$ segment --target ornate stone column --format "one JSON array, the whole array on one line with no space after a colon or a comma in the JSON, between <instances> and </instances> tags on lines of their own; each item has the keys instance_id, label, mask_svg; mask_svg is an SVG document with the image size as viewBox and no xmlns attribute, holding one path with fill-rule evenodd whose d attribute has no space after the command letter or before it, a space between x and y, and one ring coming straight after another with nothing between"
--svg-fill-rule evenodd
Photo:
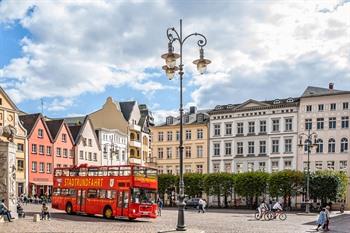
<instances>
[{"instance_id":1,"label":"ornate stone column","mask_svg":"<svg viewBox=\"0 0 350 233\"><path fill-rule=\"evenodd\" d=\"M11 210L11 214L13 217L17 217L16 205L17 203L16 175L16 144L12 142L6 142L0 141L0 199L5 199L5 203L7 207Z\"/></svg>"}]
</instances>

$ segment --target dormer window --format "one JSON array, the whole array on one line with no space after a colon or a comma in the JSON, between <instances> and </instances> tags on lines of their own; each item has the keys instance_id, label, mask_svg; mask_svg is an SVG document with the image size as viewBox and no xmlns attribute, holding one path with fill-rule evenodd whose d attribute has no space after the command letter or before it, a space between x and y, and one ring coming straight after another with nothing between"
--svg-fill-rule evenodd
<instances>
[{"instance_id":1,"label":"dormer window","mask_svg":"<svg viewBox=\"0 0 350 233\"><path fill-rule=\"evenodd\" d=\"M62 134L62 142L66 142L67 140L67 135L66 134Z\"/></svg>"},{"instance_id":2,"label":"dormer window","mask_svg":"<svg viewBox=\"0 0 350 233\"><path fill-rule=\"evenodd\" d=\"M219 105L218 104L215 108L215 110L219 110L223 109L223 107Z\"/></svg>"},{"instance_id":3,"label":"dormer window","mask_svg":"<svg viewBox=\"0 0 350 233\"><path fill-rule=\"evenodd\" d=\"M184 120L185 123L189 123L189 116L187 115L185 115Z\"/></svg>"},{"instance_id":4,"label":"dormer window","mask_svg":"<svg viewBox=\"0 0 350 233\"><path fill-rule=\"evenodd\" d=\"M280 104L282 102L278 99L274 100L273 104Z\"/></svg>"},{"instance_id":5,"label":"dormer window","mask_svg":"<svg viewBox=\"0 0 350 233\"><path fill-rule=\"evenodd\" d=\"M291 103L294 102L294 99L290 97L290 98L287 99L287 103Z\"/></svg>"},{"instance_id":6,"label":"dormer window","mask_svg":"<svg viewBox=\"0 0 350 233\"><path fill-rule=\"evenodd\" d=\"M204 115L202 114L197 114L197 122L203 122L204 118Z\"/></svg>"},{"instance_id":7,"label":"dormer window","mask_svg":"<svg viewBox=\"0 0 350 233\"><path fill-rule=\"evenodd\" d=\"M43 138L43 130L42 129L38 129L38 138Z\"/></svg>"},{"instance_id":8,"label":"dormer window","mask_svg":"<svg viewBox=\"0 0 350 233\"><path fill-rule=\"evenodd\" d=\"M166 124L168 125L173 124L173 117L170 116L166 118Z\"/></svg>"}]
</instances>

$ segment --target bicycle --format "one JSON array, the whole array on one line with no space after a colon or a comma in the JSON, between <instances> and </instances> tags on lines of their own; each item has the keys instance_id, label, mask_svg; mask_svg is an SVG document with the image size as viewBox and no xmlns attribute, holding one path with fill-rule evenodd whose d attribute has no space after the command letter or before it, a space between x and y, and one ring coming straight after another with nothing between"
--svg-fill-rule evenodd
<instances>
[{"instance_id":1,"label":"bicycle","mask_svg":"<svg viewBox=\"0 0 350 233\"><path fill-rule=\"evenodd\" d=\"M259 210L256 210L255 214L254 215L255 219L257 220L261 220L262 218L267 221L270 220L268 215L269 211L270 210L264 209L262 209L261 214L261 216Z\"/></svg>"},{"instance_id":2,"label":"bicycle","mask_svg":"<svg viewBox=\"0 0 350 233\"><path fill-rule=\"evenodd\" d=\"M269 220L272 220L277 218L278 217L281 221L285 221L287 218L287 216L285 212L281 210L277 210L276 212L270 211L269 215L268 216Z\"/></svg>"}]
</instances>

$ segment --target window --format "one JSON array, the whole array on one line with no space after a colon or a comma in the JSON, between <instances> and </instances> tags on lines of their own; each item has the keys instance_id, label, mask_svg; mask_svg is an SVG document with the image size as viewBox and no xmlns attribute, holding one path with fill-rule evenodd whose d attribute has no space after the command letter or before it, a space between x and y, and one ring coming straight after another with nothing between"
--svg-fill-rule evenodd
<instances>
[{"instance_id":1,"label":"window","mask_svg":"<svg viewBox=\"0 0 350 233\"><path fill-rule=\"evenodd\" d=\"M196 165L196 172L202 174L203 172L203 165Z\"/></svg>"},{"instance_id":2,"label":"window","mask_svg":"<svg viewBox=\"0 0 350 233\"><path fill-rule=\"evenodd\" d=\"M272 153L279 153L279 140L275 140L277 139L273 140L272 141Z\"/></svg>"},{"instance_id":3,"label":"window","mask_svg":"<svg viewBox=\"0 0 350 233\"><path fill-rule=\"evenodd\" d=\"M186 130L185 134L186 132L185 136L186 134L186 140L191 140L191 130Z\"/></svg>"},{"instance_id":4,"label":"window","mask_svg":"<svg viewBox=\"0 0 350 233\"><path fill-rule=\"evenodd\" d=\"M44 167L45 167L43 162L40 162L39 165L39 171L40 173L44 173L45 171Z\"/></svg>"},{"instance_id":5,"label":"window","mask_svg":"<svg viewBox=\"0 0 350 233\"><path fill-rule=\"evenodd\" d=\"M322 170L323 168L323 162L321 161L315 161L315 169L318 170Z\"/></svg>"},{"instance_id":6,"label":"window","mask_svg":"<svg viewBox=\"0 0 350 233\"><path fill-rule=\"evenodd\" d=\"M159 174L163 174L163 170L162 166L158 166L158 172Z\"/></svg>"},{"instance_id":7,"label":"window","mask_svg":"<svg viewBox=\"0 0 350 233\"><path fill-rule=\"evenodd\" d=\"M324 129L324 118L317 118L317 129L319 130Z\"/></svg>"},{"instance_id":8,"label":"window","mask_svg":"<svg viewBox=\"0 0 350 233\"><path fill-rule=\"evenodd\" d=\"M197 149L197 158L202 158L203 156L203 146L202 145L198 145L196 149Z\"/></svg>"},{"instance_id":9,"label":"window","mask_svg":"<svg viewBox=\"0 0 350 233\"><path fill-rule=\"evenodd\" d=\"M23 171L24 169L24 160L19 160L21 159L17 160L17 170L19 171Z\"/></svg>"},{"instance_id":10,"label":"window","mask_svg":"<svg viewBox=\"0 0 350 233\"><path fill-rule=\"evenodd\" d=\"M316 144L317 145L316 148L316 153L323 153L323 140L321 139L317 139Z\"/></svg>"},{"instance_id":11,"label":"window","mask_svg":"<svg viewBox=\"0 0 350 233\"><path fill-rule=\"evenodd\" d=\"M88 152L88 160L91 161L92 161L92 152ZM112 153L111 155L111 160L112 158Z\"/></svg>"},{"instance_id":12,"label":"window","mask_svg":"<svg viewBox=\"0 0 350 233\"><path fill-rule=\"evenodd\" d=\"M203 129L197 129L197 139L203 139Z\"/></svg>"},{"instance_id":13,"label":"window","mask_svg":"<svg viewBox=\"0 0 350 233\"><path fill-rule=\"evenodd\" d=\"M279 119L276 119L272 120L272 131L275 132L279 132Z\"/></svg>"},{"instance_id":14,"label":"window","mask_svg":"<svg viewBox=\"0 0 350 233\"><path fill-rule=\"evenodd\" d=\"M349 116L343 116L341 119L341 126L344 130L345 127L346 129L349 128Z\"/></svg>"},{"instance_id":15,"label":"window","mask_svg":"<svg viewBox=\"0 0 350 233\"><path fill-rule=\"evenodd\" d=\"M335 129L336 127L336 117L330 117L329 120L329 129Z\"/></svg>"},{"instance_id":16,"label":"window","mask_svg":"<svg viewBox=\"0 0 350 233\"><path fill-rule=\"evenodd\" d=\"M232 135L232 123L226 123L225 126L225 134L228 135Z\"/></svg>"},{"instance_id":17,"label":"window","mask_svg":"<svg viewBox=\"0 0 350 233\"><path fill-rule=\"evenodd\" d=\"M324 104L319 104L318 107L318 111L324 111Z\"/></svg>"},{"instance_id":18,"label":"window","mask_svg":"<svg viewBox=\"0 0 350 233\"><path fill-rule=\"evenodd\" d=\"M45 152L45 147L43 145L39 145L39 154L43 155Z\"/></svg>"},{"instance_id":19,"label":"window","mask_svg":"<svg viewBox=\"0 0 350 233\"><path fill-rule=\"evenodd\" d=\"M266 133L266 121L264 120L262 121L260 121L260 133Z\"/></svg>"},{"instance_id":20,"label":"window","mask_svg":"<svg viewBox=\"0 0 350 233\"><path fill-rule=\"evenodd\" d=\"M79 159L84 159L84 152L83 151L79 151Z\"/></svg>"},{"instance_id":21,"label":"window","mask_svg":"<svg viewBox=\"0 0 350 233\"><path fill-rule=\"evenodd\" d=\"M291 169L292 167L292 161L288 160L287 160L285 161L284 162L284 169Z\"/></svg>"},{"instance_id":22,"label":"window","mask_svg":"<svg viewBox=\"0 0 350 233\"><path fill-rule=\"evenodd\" d=\"M292 139L285 139L285 153L292 153Z\"/></svg>"},{"instance_id":23,"label":"window","mask_svg":"<svg viewBox=\"0 0 350 233\"><path fill-rule=\"evenodd\" d=\"M334 170L335 164L335 162L333 161L327 161L327 169L332 170Z\"/></svg>"},{"instance_id":24,"label":"window","mask_svg":"<svg viewBox=\"0 0 350 233\"><path fill-rule=\"evenodd\" d=\"M331 111L335 111L336 109L336 103L331 103L330 105L330 109Z\"/></svg>"},{"instance_id":25,"label":"window","mask_svg":"<svg viewBox=\"0 0 350 233\"><path fill-rule=\"evenodd\" d=\"M220 136L220 124L215 124L214 127L214 136Z\"/></svg>"},{"instance_id":26,"label":"window","mask_svg":"<svg viewBox=\"0 0 350 233\"><path fill-rule=\"evenodd\" d=\"M305 119L305 130L311 130L312 128L312 119Z\"/></svg>"},{"instance_id":27,"label":"window","mask_svg":"<svg viewBox=\"0 0 350 233\"><path fill-rule=\"evenodd\" d=\"M349 108L349 102L343 102L343 110L348 110Z\"/></svg>"},{"instance_id":28,"label":"window","mask_svg":"<svg viewBox=\"0 0 350 233\"><path fill-rule=\"evenodd\" d=\"M259 170L264 172L266 169L266 163L264 162L259 162Z\"/></svg>"},{"instance_id":29,"label":"window","mask_svg":"<svg viewBox=\"0 0 350 233\"><path fill-rule=\"evenodd\" d=\"M35 154L37 153L37 145L36 144L32 144L32 153Z\"/></svg>"},{"instance_id":30,"label":"window","mask_svg":"<svg viewBox=\"0 0 350 233\"><path fill-rule=\"evenodd\" d=\"M241 162L237 163L236 164L236 172L238 173L242 173L243 171L243 163L239 163Z\"/></svg>"},{"instance_id":31,"label":"window","mask_svg":"<svg viewBox=\"0 0 350 233\"><path fill-rule=\"evenodd\" d=\"M243 122L239 122L238 124L237 122L237 134L243 134L244 130L243 132Z\"/></svg>"},{"instance_id":32,"label":"window","mask_svg":"<svg viewBox=\"0 0 350 233\"><path fill-rule=\"evenodd\" d=\"M247 171L249 172L253 172L254 170L254 162L248 162L247 165Z\"/></svg>"},{"instance_id":33,"label":"window","mask_svg":"<svg viewBox=\"0 0 350 233\"><path fill-rule=\"evenodd\" d=\"M226 142L225 145L225 155L231 155L232 153L231 149L232 145L232 143L230 142Z\"/></svg>"},{"instance_id":34,"label":"window","mask_svg":"<svg viewBox=\"0 0 350 233\"><path fill-rule=\"evenodd\" d=\"M218 163L213 163L213 172L216 173L220 172L220 164Z\"/></svg>"},{"instance_id":35,"label":"window","mask_svg":"<svg viewBox=\"0 0 350 233\"><path fill-rule=\"evenodd\" d=\"M232 171L232 167L231 162L225 162L224 165L224 171L228 173L231 173Z\"/></svg>"},{"instance_id":36,"label":"window","mask_svg":"<svg viewBox=\"0 0 350 233\"><path fill-rule=\"evenodd\" d=\"M291 118L286 118L285 121L285 131L292 131L292 126L293 128L292 121L294 119Z\"/></svg>"},{"instance_id":37,"label":"window","mask_svg":"<svg viewBox=\"0 0 350 233\"><path fill-rule=\"evenodd\" d=\"M185 149L185 157L187 158L191 158L191 146L186 146Z\"/></svg>"},{"instance_id":38,"label":"window","mask_svg":"<svg viewBox=\"0 0 350 233\"><path fill-rule=\"evenodd\" d=\"M179 147L176 147L176 158L179 158L180 151Z\"/></svg>"},{"instance_id":39,"label":"window","mask_svg":"<svg viewBox=\"0 0 350 233\"><path fill-rule=\"evenodd\" d=\"M51 163L47 163L46 168L46 173L49 173L50 174L52 170L52 164Z\"/></svg>"},{"instance_id":40,"label":"window","mask_svg":"<svg viewBox=\"0 0 350 233\"><path fill-rule=\"evenodd\" d=\"M171 166L167 166L166 171L167 169L167 174L172 174L172 167Z\"/></svg>"},{"instance_id":41,"label":"window","mask_svg":"<svg viewBox=\"0 0 350 233\"><path fill-rule=\"evenodd\" d=\"M243 142L237 142L237 155L243 155Z\"/></svg>"},{"instance_id":42,"label":"window","mask_svg":"<svg viewBox=\"0 0 350 233\"><path fill-rule=\"evenodd\" d=\"M163 159L163 148L158 148L158 159Z\"/></svg>"},{"instance_id":43,"label":"window","mask_svg":"<svg viewBox=\"0 0 350 233\"><path fill-rule=\"evenodd\" d=\"M306 105L306 112L311 112L312 110L312 105Z\"/></svg>"},{"instance_id":44,"label":"window","mask_svg":"<svg viewBox=\"0 0 350 233\"><path fill-rule=\"evenodd\" d=\"M180 132L178 131L176 131L176 141L179 141L180 136Z\"/></svg>"},{"instance_id":45,"label":"window","mask_svg":"<svg viewBox=\"0 0 350 233\"><path fill-rule=\"evenodd\" d=\"M347 170L347 161L346 160L344 161L339 161L339 169L345 171Z\"/></svg>"},{"instance_id":46,"label":"window","mask_svg":"<svg viewBox=\"0 0 350 233\"><path fill-rule=\"evenodd\" d=\"M67 149L63 149L63 157L67 158L68 156L68 150Z\"/></svg>"},{"instance_id":47,"label":"window","mask_svg":"<svg viewBox=\"0 0 350 233\"><path fill-rule=\"evenodd\" d=\"M167 117L166 120L166 124L168 125L173 124L173 117Z\"/></svg>"},{"instance_id":48,"label":"window","mask_svg":"<svg viewBox=\"0 0 350 233\"><path fill-rule=\"evenodd\" d=\"M259 154L266 154L266 141L259 141Z\"/></svg>"},{"instance_id":49,"label":"window","mask_svg":"<svg viewBox=\"0 0 350 233\"><path fill-rule=\"evenodd\" d=\"M274 172L278 171L279 169L279 162L277 161L272 161L271 164L271 171Z\"/></svg>"},{"instance_id":50,"label":"window","mask_svg":"<svg viewBox=\"0 0 350 233\"><path fill-rule=\"evenodd\" d=\"M158 141L161 141L159 142L163 141L163 135L164 137L163 132L159 132L158 135Z\"/></svg>"},{"instance_id":51,"label":"window","mask_svg":"<svg viewBox=\"0 0 350 233\"><path fill-rule=\"evenodd\" d=\"M17 146L17 151L22 152L24 151L24 144L20 143L18 143Z\"/></svg>"},{"instance_id":52,"label":"window","mask_svg":"<svg viewBox=\"0 0 350 233\"><path fill-rule=\"evenodd\" d=\"M51 146L47 146L46 149L46 153L49 157L51 154Z\"/></svg>"},{"instance_id":53,"label":"window","mask_svg":"<svg viewBox=\"0 0 350 233\"><path fill-rule=\"evenodd\" d=\"M331 153L335 153L335 139L331 138L330 140L329 138L328 145L328 152Z\"/></svg>"},{"instance_id":54,"label":"window","mask_svg":"<svg viewBox=\"0 0 350 233\"><path fill-rule=\"evenodd\" d=\"M66 142L67 138L66 140L67 136L66 134L62 134L62 142Z\"/></svg>"},{"instance_id":55,"label":"window","mask_svg":"<svg viewBox=\"0 0 350 233\"><path fill-rule=\"evenodd\" d=\"M168 131L167 134L167 141L172 141L172 131Z\"/></svg>"},{"instance_id":56,"label":"window","mask_svg":"<svg viewBox=\"0 0 350 233\"><path fill-rule=\"evenodd\" d=\"M171 147L167 147L167 159L171 159L172 157L172 148Z\"/></svg>"},{"instance_id":57,"label":"window","mask_svg":"<svg viewBox=\"0 0 350 233\"><path fill-rule=\"evenodd\" d=\"M38 129L38 138L43 138L43 130L42 129Z\"/></svg>"},{"instance_id":58,"label":"window","mask_svg":"<svg viewBox=\"0 0 350 233\"><path fill-rule=\"evenodd\" d=\"M93 160L96 161L97 161L97 153L93 153ZM119 159L119 152L118 150L117 159L118 161Z\"/></svg>"},{"instance_id":59,"label":"window","mask_svg":"<svg viewBox=\"0 0 350 233\"><path fill-rule=\"evenodd\" d=\"M248 133L251 134L255 133L255 122L248 122Z\"/></svg>"},{"instance_id":60,"label":"window","mask_svg":"<svg viewBox=\"0 0 350 233\"><path fill-rule=\"evenodd\" d=\"M248 144L248 154L254 154L254 141L249 141Z\"/></svg>"},{"instance_id":61,"label":"window","mask_svg":"<svg viewBox=\"0 0 350 233\"><path fill-rule=\"evenodd\" d=\"M92 139L88 139L88 143L89 147L92 147Z\"/></svg>"},{"instance_id":62,"label":"window","mask_svg":"<svg viewBox=\"0 0 350 233\"><path fill-rule=\"evenodd\" d=\"M56 148L56 156L60 157L61 155L61 148Z\"/></svg>"},{"instance_id":63,"label":"window","mask_svg":"<svg viewBox=\"0 0 350 233\"><path fill-rule=\"evenodd\" d=\"M348 152L348 139L346 138L342 138L341 141L341 148L340 152L345 153L343 152Z\"/></svg>"},{"instance_id":64,"label":"window","mask_svg":"<svg viewBox=\"0 0 350 233\"><path fill-rule=\"evenodd\" d=\"M37 172L37 162L32 162L32 172Z\"/></svg>"},{"instance_id":65,"label":"window","mask_svg":"<svg viewBox=\"0 0 350 233\"><path fill-rule=\"evenodd\" d=\"M220 156L220 143L214 143L214 156Z\"/></svg>"},{"instance_id":66,"label":"window","mask_svg":"<svg viewBox=\"0 0 350 233\"><path fill-rule=\"evenodd\" d=\"M191 173L192 172L191 165L185 165L185 173Z\"/></svg>"}]
</instances>

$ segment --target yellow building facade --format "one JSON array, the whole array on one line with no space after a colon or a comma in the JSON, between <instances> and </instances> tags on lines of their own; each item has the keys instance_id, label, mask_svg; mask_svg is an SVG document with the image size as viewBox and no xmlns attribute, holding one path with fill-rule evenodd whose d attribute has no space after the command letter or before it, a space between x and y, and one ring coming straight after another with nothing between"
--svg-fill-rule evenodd
<instances>
[{"instance_id":1,"label":"yellow building facade","mask_svg":"<svg viewBox=\"0 0 350 233\"><path fill-rule=\"evenodd\" d=\"M5 92L0 86L0 127L8 126L9 125L15 127L16 131L16 137L14 138L14 142L17 146L16 159L16 174L17 190L17 194L19 195L26 192L27 183L27 163L26 159L27 149L26 131L19 120L19 117L20 111ZM0 136L0 140L7 141L5 137Z\"/></svg>"},{"instance_id":2,"label":"yellow building facade","mask_svg":"<svg viewBox=\"0 0 350 233\"><path fill-rule=\"evenodd\" d=\"M184 160L184 173L208 173L208 128L209 118L205 111L201 111L197 112L195 108L192 106L189 113L184 114L183 138L184 144L183 154ZM152 160L156 165L160 174L166 173L171 174L179 174L179 138L180 134L179 119L170 116L166 118L166 122L151 128L152 136Z\"/></svg>"}]
</instances>

